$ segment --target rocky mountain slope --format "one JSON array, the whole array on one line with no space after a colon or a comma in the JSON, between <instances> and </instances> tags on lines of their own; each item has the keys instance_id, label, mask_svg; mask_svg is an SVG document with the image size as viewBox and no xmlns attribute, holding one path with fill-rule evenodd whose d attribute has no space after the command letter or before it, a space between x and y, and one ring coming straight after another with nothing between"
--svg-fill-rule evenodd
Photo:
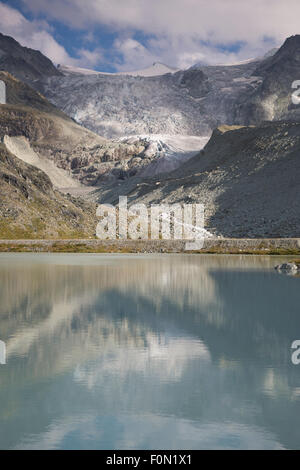
<instances>
[{"instance_id":1,"label":"rocky mountain slope","mask_svg":"<svg viewBox=\"0 0 300 470\"><path fill-rule=\"evenodd\" d=\"M88 185L97 181L114 181L124 177L125 172L145 167L152 161L153 151L146 155L145 151L150 145L147 139L136 139L130 142L111 142L80 126L49 102L40 94L27 85L6 72L0 72L0 79L6 83L7 105L0 105L0 137L2 142L0 148L0 238L69 238L94 236L97 220L95 216L96 206L91 202L86 202L69 194L86 195L81 183ZM67 195L60 194L57 189L63 190ZM142 154L142 158L136 156Z\"/></svg>"},{"instance_id":2,"label":"rocky mountain slope","mask_svg":"<svg viewBox=\"0 0 300 470\"><path fill-rule=\"evenodd\" d=\"M211 139L201 152L175 171L159 177L147 179L135 178L124 183L121 188L109 188L99 190L98 201L117 204L119 195L127 195L130 202L143 202L148 205L154 203L202 203L205 207L206 229L213 234L234 237L300 237L300 187L299 183L300 169L300 123L286 122L268 122L256 127L237 127L224 126L214 131Z\"/></svg>"},{"instance_id":3,"label":"rocky mountain slope","mask_svg":"<svg viewBox=\"0 0 300 470\"><path fill-rule=\"evenodd\" d=\"M72 133L81 132L81 139L93 133L82 129L35 91L6 72L0 72L0 79L6 83L7 105L0 105L0 135L1 139L0 150L0 238L66 238L93 237L95 233L96 218L95 213L96 208L94 204L68 195L64 195L56 190L49 176L52 176L50 171L45 172L40 170L35 162L26 162L26 144L28 153L32 150L31 145L42 146L46 144L54 148L57 139L57 148L62 152L67 152L67 143L71 144ZM14 146L18 140L23 142L23 151L19 155ZM45 157L41 157L43 164L50 163Z\"/></svg>"},{"instance_id":4,"label":"rocky mountain slope","mask_svg":"<svg viewBox=\"0 0 300 470\"><path fill-rule=\"evenodd\" d=\"M12 37L6 36L0 33L0 70L8 71L16 77L26 82L31 82L43 78L54 76L60 76L62 75L48 58L44 56L41 52L28 48L22 46L14 39Z\"/></svg>"},{"instance_id":5,"label":"rocky mountain slope","mask_svg":"<svg viewBox=\"0 0 300 470\"><path fill-rule=\"evenodd\" d=\"M0 72L0 79L6 83L7 104L0 107L0 137L9 136L10 150L24 160L47 172L50 176L54 185L58 188L74 192L72 181L66 186L66 180L73 178L79 188L82 184L86 186L101 184L106 181L120 182L129 177L144 171L151 175L156 172L167 171L177 167L187 158L196 153L203 145L203 139L195 137L183 145L183 149L175 147L158 140L152 141L148 136L144 136L111 141L101 137L82 127L53 105L42 95L26 84L18 80L6 72ZM18 140L21 135L27 142ZM62 181L57 181L60 172ZM65 175L60 171L65 169Z\"/></svg>"},{"instance_id":6,"label":"rocky mountain slope","mask_svg":"<svg viewBox=\"0 0 300 470\"><path fill-rule=\"evenodd\" d=\"M236 116L236 120L245 124L256 124L264 120L300 120L300 114L299 106L292 104L291 95L293 91L292 86L294 81L300 80L300 35L289 37L280 48L274 54L266 58L260 62L252 73L253 77L260 77L260 81L257 87L251 92L246 93L241 99L238 105Z\"/></svg>"},{"instance_id":7,"label":"rocky mountain slope","mask_svg":"<svg viewBox=\"0 0 300 470\"><path fill-rule=\"evenodd\" d=\"M35 238L86 238L94 236L96 223L95 213L96 207L92 204L71 196L65 196L55 190L48 176L36 167L27 164L17 158L7 150L4 144L0 144L0 239Z\"/></svg>"},{"instance_id":8,"label":"rocky mountain slope","mask_svg":"<svg viewBox=\"0 0 300 470\"><path fill-rule=\"evenodd\" d=\"M123 179L126 172L137 171L136 167L142 167L150 162L152 158L135 158L144 152L150 143L138 139L129 144L125 142L112 142L82 127L53 105L42 95L26 84L18 80L6 72L0 72L0 79L6 83L7 105L0 105L0 137L7 135L11 137L21 136L25 137L35 153L45 162L49 160L57 167L67 171L69 175L85 185L92 185L107 179L112 180Z\"/></svg>"},{"instance_id":9,"label":"rocky mountain slope","mask_svg":"<svg viewBox=\"0 0 300 470\"><path fill-rule=\"evenodd\" d=\"M300 111L291 102L291 83L298 78L300 71L299 53L300 35L287 40L281 48L262 58L231 66L196 66L188 70L153 76L137 76L110 74L71 72L56 76L49 74L45 77L31 82L34 87L47 95L52 104L41 94L2 71L0 77L7 85L8 105L0 105L0 137L6 137L4 152L17 154L37 166L41 158L47 160L81 184L97 187L93 195L94 201L117 203L119 195L128 195L131 202L160 203L188 202L203 203L206 209L206 228L214 234L235 237L300 237L299 198ZM203 150L187 161L184 156L189 151L185 142L183 152L179 152L181 144L168 140L171 135L202 140L202 147L214 128L213 135ZM115 137L114 142L99 136L91 131ZM81 127L77 122L82 123L92 130Z\"/></svg>"}]
</instances>

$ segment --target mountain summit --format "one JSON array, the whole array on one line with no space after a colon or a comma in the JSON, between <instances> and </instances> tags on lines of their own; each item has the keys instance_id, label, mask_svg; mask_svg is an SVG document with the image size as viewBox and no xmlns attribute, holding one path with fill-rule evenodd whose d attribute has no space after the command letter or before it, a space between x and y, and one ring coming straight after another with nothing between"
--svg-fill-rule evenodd
<instances>
[{"instance_id":1,"label":"mountain summit","mask_svg":"<svg viewBox=\"0 0 300 470\"><path fill-rule=\"evenodd\" d=\"M134 71L130 72L124 72L120 73L120 75L141 76L145 77L158 76L170 73L174 73L178 71L179 69L174 68L164 64L160 62L154 62L151 66L144 69Z\"/></svg>"}]
</instances>

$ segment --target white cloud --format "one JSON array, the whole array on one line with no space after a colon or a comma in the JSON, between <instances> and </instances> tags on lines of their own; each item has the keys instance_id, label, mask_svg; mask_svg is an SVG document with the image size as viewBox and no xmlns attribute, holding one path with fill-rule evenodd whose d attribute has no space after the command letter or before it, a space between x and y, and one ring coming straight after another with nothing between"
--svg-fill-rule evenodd
<instances>
[{"instance_id":1,"label":"white cloud","mask_svg":"<svg viewBox=\"0 0 300 470\"><path fill-rule=\"evenodd\" d=\"M114 64L118 71L132 71L137 69L141 69L158 60L160 58L155 53L149 49L145 48L142 44L134 39L130 38L124 39L117 39L113 45L113 49L114 55L117 55L117 57L121 57L121 61L119 64L118 58Z\"/></svg>"},{"instance_id":2,"label":"white cloud","mask_svg":"<svg viewBox=\"0 0 300 470\"><path fill-rule=\"evenodd\" d=\"M0 3L0 28L2 33L12 36L24 46L30 47L39 50L52 60L59 62L64 62L71 59L62 46L58 44L51 34L49 25L43 21L37 21L29 22L19 11L4 4Z\"/></svg>"},{"instance_id":3,"label":"white cloud","mask_svg":"<svg viewBox=\"0 0 300 470\"><path fill-rule=\"evenodd\" d=\"M104 27L115 33L119 38L108 53L110 58L115 57L115 66L120 70L127 70L147 66L152 62L158 60L177 67L187 67L198 61L209 63L228 63L257 56L282 43L285 38L299 32L300 0L212 0L84 0L26 0L21 0L33 15L45 17L49 20L55 19L69 26L86 32L86 40L91 41L94 27ZM78 58L70 58L64 49L54 39L46 26L43 30L43 52L50 50L52 60L74 64L97 66L103 58L103 51L98 49L92 53L85 50L78 51ZM21 15L17 20L22 23L15 30L24 28L24 19L33 28L41 28L40 21L29 22ZM238 51L230 53L219 46L231 46L239 41L241 45ZM15 36L14 26L5 20L6 28ZM145 35L142 43L136 40L136 31ZM23 41L30 40L28 33ZM23 32L19 34L20 41Z\"/></svg>"},{"instance_id":4,"label":"white cloud","mask_svg":"<svg viewBox=\"0 0 300 470\"><path fill-rule=\"evenodd\" d=\"M76 55L77 53L78 59L71 59L79 65L83 67L92 67L96 66L99 62L103 60L103 52L101 48L97 48L92 51L85 49L81 49L77 50Z\"/></svg>"},{"instance_id":5,"label":"white cloud","mask_svg":"<svg viewBox=\"0 0 300 470\"><path fill-rule=\"evenodd\" d=\"M100 49L92 51L81 49L77 51L77 57L71 57L64 48L54 38L51 33L51 28L47 22L38 20L34 21L28 21L19 11L0 2L0 29L2 33L11 36L23 45L40 51L54 62L72 65L93 66L98 63L99 59L102 57Z\"/></svg>"},{"instance_id":6,"label":"white cloud","mask_svg":"<svg viewBox=\"0 0 300 470\"><path fill-rule=\"evenodd\" d=\"M41 12L75 27L83 28L97 24L106 24L117 30L131 29L157 35L183 35L196 36L202 39L224 42L230 42L238 40L254 41L267 35L281 40L285 37L298 31L300 5L298 0L253 0L249 1L236 0L130 0L61 0L22 0L31 11L38 13Z\"/></svg>"},{"instance_id":7,"label":"white cloud","mask_svg":"<svg viewBox=\"0 0 300 470\"><path fill-rule=\"evenodd\" d=\"M115 61L114 65L118 71L130 71L140 69L148 66L154 62L159 61L169 65L183 69L187 68L198 62L209 64L223 64L234 63L245 59L257 57L273 47L273 45L269 45L261 48L257 45L246 44L237 52L228 52L220 50L214 45L204 45L194 38L182 36L183 37L162 37L148 40L146 47L132 38L118 39L114 42L113 49L114 54L123 59Z\"/></svg>"},{"instance_id":8,"label":"white cloud","mask_svg":"<svg viewBox=\"0 0 300 470\"><path fill-rule=\"evenodd\" d=\"M123 58L122 63L116 64L119 69L148 65L153 60L160 60L175 66L186 67L200 60L207 62L230 62L249 58L254 55L259 55L283 42L285 38L298 32L299 28L300 5L299 0L246 0L130 0L51 0L22 0L32 13L45 15L49 18L58 20L74 28L91 29L95 26L104 25L121 36L127 33L128 38L116 43L114 52L120 54ZM233 44L240 40L243 44L237 53L222 52L218 46ZM149 36L151 40L133 45L134 35L137 31ZM267 44L264 38L270 38Z\"/></svg>"}]
</instances>

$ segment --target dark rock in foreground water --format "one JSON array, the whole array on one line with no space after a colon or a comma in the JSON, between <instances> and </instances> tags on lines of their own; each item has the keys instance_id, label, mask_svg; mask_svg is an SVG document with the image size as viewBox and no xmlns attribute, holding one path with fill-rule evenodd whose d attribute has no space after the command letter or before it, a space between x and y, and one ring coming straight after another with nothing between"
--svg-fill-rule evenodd
<instances>
[{"instance_id":1,"label":"dark rock in foreground water","mask_svg":"<svg viewBox=\"0 0 300 470\"><path fill-rule=\"evenodd\" d=\"M278 272L283 273L289 275L295 275L300 274L300 263L296 262L291 262L289 263L284 263L276 266L275 268Z\"/></svg>"}]
</instances>

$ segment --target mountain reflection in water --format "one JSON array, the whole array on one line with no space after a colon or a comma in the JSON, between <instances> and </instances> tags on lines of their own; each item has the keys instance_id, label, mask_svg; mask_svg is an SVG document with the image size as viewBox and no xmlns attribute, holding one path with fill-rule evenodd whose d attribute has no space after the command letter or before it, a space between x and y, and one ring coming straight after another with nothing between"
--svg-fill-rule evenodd
<instances>
[{"instance_id":1,"label":"mountain reflection in water","mask_svg":"<svg viewBox=\"0 0 300 470\"><path fill-rule=\"evenodd\" d=\"M7 364L0 367L0 448L104 448L109 449L168 448L299 448L300 434L298 423L300 408L300 368L291 364L291 342L300 337L299 279L280 276L272 270L277 260L272 257L189 255L62 255L2 254L0 258L0 339L6 342Z\"/></svg>"}]
</instances>

